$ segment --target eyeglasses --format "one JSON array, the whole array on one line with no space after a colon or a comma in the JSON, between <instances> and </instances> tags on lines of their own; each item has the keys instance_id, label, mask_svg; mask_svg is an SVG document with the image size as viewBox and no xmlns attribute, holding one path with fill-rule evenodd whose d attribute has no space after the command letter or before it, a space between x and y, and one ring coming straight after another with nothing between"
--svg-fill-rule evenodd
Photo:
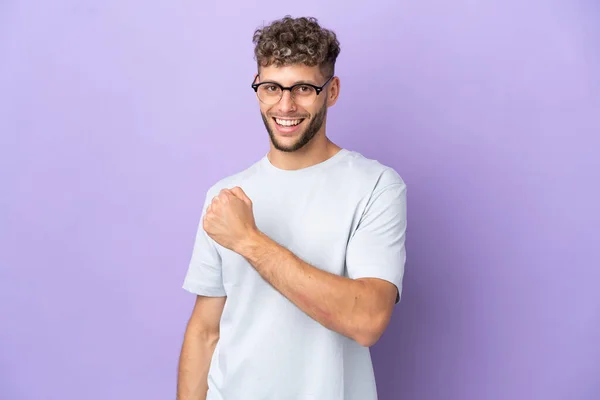
<instances>
[{"instance_id":1,"label":"eyeglasses","mask_svg":"<svg viewBox=\"0 0 600 400\"><path fill-rule=\"evenodd\" d=\"M278 103L281 99L285 90L290 91L293 101L300 106L309 106L313 104L317 97L323 90L326 85L331 81L334 76L332 75L322 86L318 86L307 83L302 83L296 84L290 87L285 87L275 82L268 82L254 83L251 85L260 101L268 105L273 105Z\"/></svg>"}]
</instances>

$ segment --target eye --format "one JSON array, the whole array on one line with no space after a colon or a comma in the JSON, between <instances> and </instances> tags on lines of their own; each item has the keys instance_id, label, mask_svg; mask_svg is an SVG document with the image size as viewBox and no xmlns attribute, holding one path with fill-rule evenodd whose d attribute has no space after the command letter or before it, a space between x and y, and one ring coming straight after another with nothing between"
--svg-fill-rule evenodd
<instances>
[{"instance_id":1,"label":"eye","mask_svg":"<svg viewBox=\"0 0 600 400\"><path fill-rule=\"evenodd\" d=\"M294 87L294 94L297 96L309 97L313 96L316 92L314 88L312 86L308 85L299 85Z\"/></svg>"}]
</instances>

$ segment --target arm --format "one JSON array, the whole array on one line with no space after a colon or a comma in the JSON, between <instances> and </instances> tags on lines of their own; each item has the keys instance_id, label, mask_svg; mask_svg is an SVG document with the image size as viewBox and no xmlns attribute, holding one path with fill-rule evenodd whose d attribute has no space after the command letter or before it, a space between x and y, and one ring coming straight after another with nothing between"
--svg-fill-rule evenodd
<instances>
[{"instance_id":1,"label":"arm","mask_svg":"<svg viewBox=\"0 0 600 400\"><path fill-rule=\"evenodd\" d=\"M329 273L308 264L289 251L260 232L250 240L241 253L254 267L264 279L313 319L330 329L353 339L363 346L371 346L376 343L388 325L398 293L396 286L384 280L372 278L352 279Z\"/></svg>"},{"instance_id":2,"label":"arm","mask_svg":"<svg viewBox=\"0 0 600 400\"><path fill-rule=\"evenodd\" d=\"M394 305L399 299L405 259L406 203L406 186L394 173L372 193L357 227L349 241L346 251L346 264L348 278L329 273L307 263L260 231L256 226L252 210L252 202L240 187L235 187L230 190L223 190L212 201L203 220L203 226L208 235L221 245L234 251L246 258L262 277L309 316L328 328L353 339L364 346L375 344L388 325Z\"/></svg>"},{"instance_id":3,"label":"arm","mask_svg":"<svg viewBox=\"0 0 600 400\"><path fill-rule=\"evenodd\" d=\"M196 302L186 329L183 342L179 363L177 390L177 400L205 400L208 388L207 377L211 359L216 345L219 339L219 325L225 302L227 297L211 297L197 296Z\"/></svg>"}]
</instances>

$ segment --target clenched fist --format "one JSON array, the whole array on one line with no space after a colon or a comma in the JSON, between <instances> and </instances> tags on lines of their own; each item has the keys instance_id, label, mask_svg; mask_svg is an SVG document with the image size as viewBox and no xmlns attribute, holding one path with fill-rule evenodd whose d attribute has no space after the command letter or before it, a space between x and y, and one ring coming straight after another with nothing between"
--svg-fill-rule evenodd
<instances>
[{"instance_id":1,"label":"clenched fist","mask_svg":"<svg viewBox=\"0 0 600 400\"><path fill-rule=\"evenodd\" d=\"M231 250L239 253L241 248L258 233L253 213L252 202L240 187L234 187L233 189L222 189L218 196L214 197L211 203L208 207L203 220L203 228L212 239L219 244Z\"/></svg>"}]
</instances>

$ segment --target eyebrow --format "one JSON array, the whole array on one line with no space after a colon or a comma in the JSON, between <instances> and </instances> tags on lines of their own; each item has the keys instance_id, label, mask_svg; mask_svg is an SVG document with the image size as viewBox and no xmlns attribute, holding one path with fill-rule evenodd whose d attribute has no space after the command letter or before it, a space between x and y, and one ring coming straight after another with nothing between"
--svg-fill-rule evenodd
<instances>
[{"instance_id":1,"label":"eyebrow","mask_svg":"<svg viewBox=\"0 0 600 400\"><path fill-rule=\"evenodd\" d=\"M308 84L312 85L319 86L317 83L306 80L299 80L301 81L297 81L290 85L290 87L295 85L302 84ZM286 86L281 83L275 80L266 79L264 80L260 79L260 74L259 76L260 82L263 83L267 82L268 83L276 83L282 86Z\"/></svg>"}]
</instances>

